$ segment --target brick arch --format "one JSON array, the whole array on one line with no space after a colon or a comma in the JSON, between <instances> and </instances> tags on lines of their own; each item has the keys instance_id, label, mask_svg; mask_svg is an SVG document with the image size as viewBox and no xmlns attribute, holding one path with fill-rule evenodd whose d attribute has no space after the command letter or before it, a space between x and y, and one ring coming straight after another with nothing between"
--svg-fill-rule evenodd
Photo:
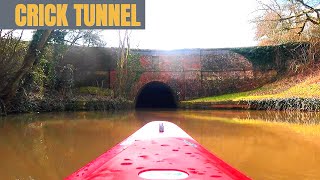
<instances>
[{"instance_id":1,"label":"brick arch","mask_svg":"<svg viewBox=\"0 0 320 180\"><path fill-rule=\"evenodd\" d=\"M150 83L157 82L162 83L169 87L172 91L172 92L175 96L177 101L183 100L184 94L184 76L183 72L143 72L140 77L138 82L132 87L131 92L131 99L137 100L136 99L136 98L144 87Z\"/></svg>"},{"instance_id":2,"label":"brick arch","mask_svg":"<svg viewBox=\"0 0 320 180\"><path fill-rule=\"evenodd\" d=\"M143 86L142 85L139 89L136 94L134 98L134 104L137 105L138 99L142 94L141 93L146 89L150 87L155 85L160 87L161 85L161 88L164 88L169 91L172 96L174 102L173 102L176 107L178 106L179 98L177 95L176 91L169 85L164 82L160 81L151 81L147 83L146 82Z\"/></svg>"}]
</instances>

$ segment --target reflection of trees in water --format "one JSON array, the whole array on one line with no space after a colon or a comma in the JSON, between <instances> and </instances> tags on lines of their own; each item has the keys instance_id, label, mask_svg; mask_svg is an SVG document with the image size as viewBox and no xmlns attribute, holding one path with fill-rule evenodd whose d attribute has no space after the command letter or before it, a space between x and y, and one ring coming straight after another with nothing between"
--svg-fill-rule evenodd
<instances>
[{"instance_id":1,"label":"reflection of trees in water","mask_svg":"<svg viewBox=\"0 0 320 180\"><path fill-rule=\"evenodd\" d=\"M171 121L175 119L174 117L168 117L167 113L165 113L162 111L158 111L158 112L153 109L147 110L149 109L145 109L141 111L138 111L140 110L135 111L135 118L136 118L140 121L144 123L142 124L147 124L148 122L155 121ZM174 111L173 109L172 111Z\"/></svg>"},{"instance_id":2,"label":"reflection of trees in water","mask_svg":"<svg viewBox=\"0 0 320 180\"><path fill-rule=\"evenodd\" d=\"M320 112L314 112L292 111L276 111L254 110L249 111L241 110L191 110L187 111L180 111L177 113L173 113L168 116L168 113L154 112L150 111L149 113L145 112L141 112L139 116L144 117L145 120L147 116L153 119L163 120L167 120L171 121L175 118L179 118L184 117L188 119L217 120L252 120L252 121L256 120L260 120L270 122L282 122L300 124L313 125L320 124Z\"/></svg>"},{"instance_id":3,"label":"reflection of trees in water","mask_svg":"<svg viewBox=\"0 0 320 180\"><path fill-rule=\"evenodd\" d=\"M26 126L25 133L25 137L27 137L31 139L30 148L30 154L28 154L33 161L34 161L41 167L42 171L46 174L47 178L52 179L59 179L58 175L57 174L56 169L53 162L56 160L52 159L49 159L49 148L54 148L54 147L46 145L48 144L47 140L45 136L46 135L45 128L45 123L41 122L32 122Z\"/></svg>"},{"instance_id":4,"label":"reflection of trees in water","mask_svg":"<svg viewBox=\"0 0 320 180\"><path fill-rule=\"evenodd\" d=\"M45 167L48 160L48 157L47 152L48 148L46 145L46 144L44 136L43 123L39 122L34 122L36 123L31 123L27 126L28 130L28 132L27 136L31 138L32 138L31 146L33 155L35 161L37 161L40 166Z\"/></svg>"},{"instance_id":5,"label":"reflection of trees in water","mask_svg":"<svg viewBox=\"0 0 320 180\"><path fill-rule=\"evenodd\" d=\"M28 158L32 159L40 168L36 171L44 171L46 179L60 179L66 176L82 166L98 156L103 152L126 138L130 134L141 127L140 121L136 121L133 115L133 112L127 112L126 111L113 113L109 112L87 112L65 113L57 113L41 114L35 117L35 119L27 124L26 135L31 139L28 145L29 149Z\"/></svg>"},{"instance_id":6,"label":"reflection of trees in water","mask_svg":"<svg viewBox=\"0 0 320 180\"><path fill-rule=\"evenodd\" d=\"M320 122L320 113L318 112L311 112L291 111L258 111L254 112L249 110L246 114L246 119L251 120L257 119L260 120L275 122L285 122L289 123L306 124L311 124L309 125L315 124L319 124ZM239 116L239 120L240 119L244 117Z\"/></svg>"},{"instance_id":7,"label":"reflection of trees in water","mask_svg":"<svg viewBox=\"0 0 320 180\"><path fill-rule=\"evenodd\" d=\"M4 128L6 122L5 118L1 118L0 116L0 128Z\"/></svg>"}]
</instances>

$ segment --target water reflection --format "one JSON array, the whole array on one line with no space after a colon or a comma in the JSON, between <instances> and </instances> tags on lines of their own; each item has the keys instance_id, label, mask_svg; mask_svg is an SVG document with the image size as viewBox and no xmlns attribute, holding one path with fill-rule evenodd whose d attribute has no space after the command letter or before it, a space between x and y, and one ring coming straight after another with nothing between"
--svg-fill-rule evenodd
<instances>
[{"instance_id":1,"label":"water reflection","mask_svg":"<svg viewBox=\"0 0 320 180\"><path fill-rule=\"evenodd\" d=\"M230 116L234 118L245 119L251 119L255 120L257 119L266 121L277 122L284 122L300 124L319 124L320 122L320 113L318 112L309 112L289 111L238 111L237 113L233 113L229 114ZM223 115L223 113L218 113L219 115ZM231 115L234 114L234 116Z\"/></svg>"},{"instance_id":2,"label":"water reflection","mask_svg":"<svg viewBox=\"0 0 320 180\"><path fill-rule=\"evenodd\" d=\"M156 120L164 120L176 123L204 146L232 165L255 179L320 179L320 150L319 139L320 133L309 136L292 131L291 126L302 126L307 129L313 130L319 126L319 113L303 113L293 112L289 113L258 111L139 111L133 112L108 113L104 112L88 112L33 114L3 117L0 121L0 152L2 156L0 163L0 179L62 179L119 142L128 136L148 122ZM297 122L304 125L289 124L285 126L273 122L275 121ZM240 123L249 121L256 122L260 121L263 123Z\"/></svg>"}]
</instances>

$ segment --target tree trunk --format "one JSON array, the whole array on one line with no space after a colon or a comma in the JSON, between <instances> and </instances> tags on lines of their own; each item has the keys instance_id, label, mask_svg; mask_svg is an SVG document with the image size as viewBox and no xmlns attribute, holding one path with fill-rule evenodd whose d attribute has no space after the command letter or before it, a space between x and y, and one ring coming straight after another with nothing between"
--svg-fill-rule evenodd
<instances>
[{"instance_id":1,"label":"tree trunk","mask_svg":"<svg viewBox=\"0 0 320 180\"><path fill-rule=\"evenodd\" d=\"M27 73L29 73L32 68L35 61L38 58L45 46L49 37L50 37L52 30L37 30L34 35L32 40L30 44L26 55L25 55L22 67L19 69L15 75L6 86L1 94L4 104L8 104L10 101L14 96L19 87L20 82L24 77Z\"/></svg>"}]
</instances>

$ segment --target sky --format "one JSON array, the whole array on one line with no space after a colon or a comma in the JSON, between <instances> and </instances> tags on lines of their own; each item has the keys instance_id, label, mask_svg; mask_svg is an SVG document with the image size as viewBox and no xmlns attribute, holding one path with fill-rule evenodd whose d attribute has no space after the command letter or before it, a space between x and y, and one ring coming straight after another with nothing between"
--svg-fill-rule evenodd
<instances>
[{"instance_id":1,"label":"sky","mask_svg":"<svg viewBox=\"0 0 320 180\"><path fill-rule=\"evenodd\" d=\"M254 16L253 12L257 9L257 4L256 0L146 0L146 30L133 30L131 37L131 46L143 49L170 49L193 48L213 48L236 47L244 47L258 45L254 39L255 29L255 25L249 22ZM108 46L113 46L118 44L118 38L117 32L108 30L103 33Z\"/></svg>"},{"instance_id":2,"label":"sky","mask_svg":"<svg viewBox=\"0 0 320 180\"><path fill-rule=\"evenodd\" d=\"M249 22L254 16L254 12L257 8L257 4L256 0L146 0L146 26L145 30L132 30L131 35L131 47L142 49L161 49L165 50L191 48L213 48L242 47L254 46L258 43L254 40L255 30L255 25ZM118 47L119 38L118 37L118 30L103 30L102 37L106 42L108 47ZM27 37L31 38L31 32L24 32Z\"/></svg>"}]
</instances>

